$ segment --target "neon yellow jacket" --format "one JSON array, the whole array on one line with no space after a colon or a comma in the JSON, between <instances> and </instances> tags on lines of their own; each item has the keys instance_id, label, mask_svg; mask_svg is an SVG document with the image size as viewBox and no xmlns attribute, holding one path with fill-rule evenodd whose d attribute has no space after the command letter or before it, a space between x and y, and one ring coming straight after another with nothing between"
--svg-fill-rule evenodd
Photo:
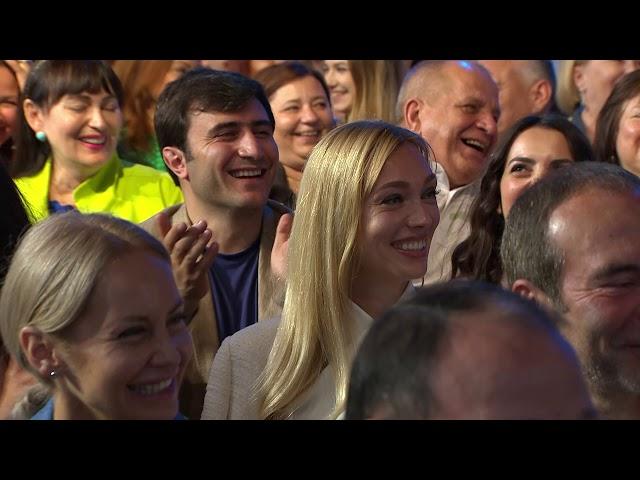
<instances>
[{"instance_id":1,"label":"neon yellow jacket","mask_svg":"<svg viewBox=\"0 0 640 480\"><path fill-rule=\"evenodd\" d=\"M182 191L173 182L169 175L149 167L129 163L121 160L115 153L106 165L93 176L83 182L74 190L73 195L76 207L81 213L108 213L135 223L142 222L165 208L183 202ZM34 223L49 216L48 199L51 171L51 158L48 158L42 170L33 176L18 178L15 182L25 201L30 218Z\"/></svg>"}]
</instances>

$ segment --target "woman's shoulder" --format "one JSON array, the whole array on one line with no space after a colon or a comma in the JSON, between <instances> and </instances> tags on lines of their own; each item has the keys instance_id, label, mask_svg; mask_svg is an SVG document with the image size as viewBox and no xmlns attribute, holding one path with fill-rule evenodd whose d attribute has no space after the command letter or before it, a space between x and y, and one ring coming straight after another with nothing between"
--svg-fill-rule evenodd
<instances>
[{"instance_id":1,"label":"woman's shoulder","mask_svg":"<svg viewBox=\"0 0 640 480\"><path fill-rule=\"evenodd\" d=\"M265 320L260 321L241 330L224 340L223 344L226 343L228 348L233 352L241 354L245 352L261 352L266 349L268 353L273 343L280 321L280 316L276 316Z\"/></svg>"}]
</instances>

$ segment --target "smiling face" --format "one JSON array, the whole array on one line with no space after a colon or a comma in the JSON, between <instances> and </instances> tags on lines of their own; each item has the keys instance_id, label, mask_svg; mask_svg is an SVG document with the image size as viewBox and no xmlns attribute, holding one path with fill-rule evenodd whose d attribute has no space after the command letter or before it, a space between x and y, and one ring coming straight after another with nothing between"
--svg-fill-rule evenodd
<instances>
[{"instance_id":1,"label":"smiling face","mask_svg":"<svg viewBox=\"0 0 640 480\"><path fill-rule=\"evenodd\" d=\"M276 122L274 137L277 143L280 155L280 163L299 171L303 171L306 160L314 147L319 141L334 125L333 114L324 90L319 81L314 77L310 75L295 80L279 88L270 99Z\"/></svg>"},{"instance_id":2,"label":"smiling face","mask_svg":"<svg viewBox=\"0 0 640 480\"><path fill-rule=\"evenodd\" d=\"M94 175L114 154L123 121L120 106L116 97L109 93L103 91L94 94L87 92L76 95L65 95L47 110L37 106L29 100L25 100L25 110L27 121L34 131L44 131L51 147L54 162L79 172L86 176Z\"/></svg>"},{"instance_id":3,"label":"smiling face","mask_svg":"<svg viewBox=\"0 0 640 480\"><path fill-rule=\"evenodd\" d=\"M600 395L640 395L640 200L636 194L606 191L589 187L559 206L553 213L549 222L550 241L564 254L564 264L560 284L561 298L566 310L564 314L567 321L562 331L577 352L592 390ZM594 212L607 212L616 214L594 214Z\"/></svg>"},{"instance_id":4,"label":"smiling face","mask_svg":"<svg viewBox=\"0 0 640 480\"><path fill-rule=\"evenodd\" d=\"M513 143L509 151L500 183L501 213L506 217L517 198L528 188L555 169L564 167L573 163L574 159L564 135L556 130L539 127L532 127L521 133Z\"/></svg>"},{"instance_id":5,"label":"smiling face","mask_svg":"<svg viewBox=\"0 0 640 480\"><path fill-rule=\"evenodd\" d=\"M265 204L274 179L275 170L278 160L278 150L273 135L273 127L265 109L258 100L252 99L244 108L236 112L192 112L187 137L188 150L186 167L187 171L186 175L194 195L202 202L224 208L239 209L261 209Z\"/></svg>"},{"instance_id":6,"label":"smiling face","mask_svg":"<svg viewBox=\"0 0 640 480\"><path fill-rule=\"evenodd\" d=\"M8 68L0 63L0 145L4 144L8 139L12 137L16 129L17 123L17 110L19 93L18 84L14 75Z\"/></svg>"},{"instance_id":7,"label":"smiling face","mask_svg":"<svg viewBox=\"0 0 640 480\"><path fill-rule=\"evenodd\" d=\"M594 116L597 116L618 80L624 75L640 68L640 61L636 60L590 60L580 65L576 65L574 69L574 79L577 89L581 92L581 99L586 109L591 111Z\"/></svg>"},{"instance_id":8,"label":"smiling face","mask_svg":"<svg viewBox=\"0 0 640 480\"><path fill-rule=\"evenodd\" d=\"M355 85L350 70L348 60L325 60L322 71L331 95L331 101L334 112L336 116L340 121L344 121L346 117L350 112L353 106L355 91Z\"/></svg>"},{"instance_id":9,"label":"smiling face","mask_svg":"<svg viewBox=\"0 0 640 480\"><path fill-rule=\"evenodd\" d=\"M178 393L187 364L192 354L191 336L185 323L181 299L173 278L170 264L153 254L138 250L123 255L109 264L99 281L85 311L74 323L56 348L63 365L56 392L56 415L64 411L64 417L91 419L173 419L178 411Z\"/></svg>"},{"instance_id":10,"label":"smiling face","mask_svg":"<svg viewBox=\"0 0 640 480\"><path fill-rule=\"evenodd\" d=\"M616 140L616 152L621 166L636 175L640 175L640 95L628 101L623 108L619 124L618 134Z\"/></svg>"},{"instance_id":11,"label":"smiling face","mask_svg":"<svg viewBox=\"0 0 640 480\"><path fill-rule=\"evenodd\" d=\"M419 132L434 150L436 159L443 167L447 174L452 188L468 184L479 178L485 171L489 154L496 140L499 112L497 87L489 75L476 66L472 66L467 62L450 62L442 68L443 88L423 99L423 106L419 113L420 121Z\"/></svg>"},{"instance_id":12,"label":"smiling face","mask_svg":"<svg viewBox=\"0 0 640 480\"><path fill-rule=\"evenodd\" d=\"M361 247L358 277L384 279L391 284L395 282L403 283L423 276L426 271L428 253L433 233L439 222L439 212L436 200L436 180L425 158L412 143L405 142L399 146L387 160L369 196L365 199L359 243Z\"/></svg>"}]
</instances>

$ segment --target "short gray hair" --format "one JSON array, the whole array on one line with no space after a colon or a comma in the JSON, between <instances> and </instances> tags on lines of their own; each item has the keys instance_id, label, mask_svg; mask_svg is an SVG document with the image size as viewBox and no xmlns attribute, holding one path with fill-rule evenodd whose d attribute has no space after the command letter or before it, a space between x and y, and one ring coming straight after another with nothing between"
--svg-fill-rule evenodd
<instances>
[{"instance_id":1,"label":"short gray hair","mask_svg":"<svg viewBox=\"0 0 640 480\"><path fill-rule=\"evenodd\" d=\"M527 279L548 296L559 310L565 309L561 296L560 284L564 262L564 254L549 238L549 223L551 215L562 204L588 188L623 194L640 193L640 179L616 165L593 162L581 162L555 172L534 185L522 194L514 204L506 219L501 248L501 259L505 276L509 286L519 279Z\"/></svg>"}]
</instances>

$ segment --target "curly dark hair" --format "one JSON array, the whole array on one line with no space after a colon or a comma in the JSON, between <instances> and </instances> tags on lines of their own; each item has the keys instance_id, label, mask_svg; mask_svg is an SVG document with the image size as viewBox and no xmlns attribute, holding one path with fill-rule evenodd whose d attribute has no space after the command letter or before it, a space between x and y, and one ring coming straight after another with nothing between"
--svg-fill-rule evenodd
<instances>
[{"instance_id":1,"label":"curly dark hair","mask_svg":"<svg viewBox=\"0 0 640 480\"><path fill-rule=\"evenodd\" d=\"M503 273L500 257L500 245L504 227L504 217L499 208L501 204L500 185L508 155L513 144L520 134L533 127L542 127L560 132L567 141L574 161L594 161L594 155L588 140L578 128L565 118L553 113L541 116L528 116L521 119L505 132L492 154L487 171L482 180L479 194L472 204L469 217L471 232L468 238L456 247L452 255L452 278L462 276L493 283L500 283Z\"/></svg>"}]
</instances>

